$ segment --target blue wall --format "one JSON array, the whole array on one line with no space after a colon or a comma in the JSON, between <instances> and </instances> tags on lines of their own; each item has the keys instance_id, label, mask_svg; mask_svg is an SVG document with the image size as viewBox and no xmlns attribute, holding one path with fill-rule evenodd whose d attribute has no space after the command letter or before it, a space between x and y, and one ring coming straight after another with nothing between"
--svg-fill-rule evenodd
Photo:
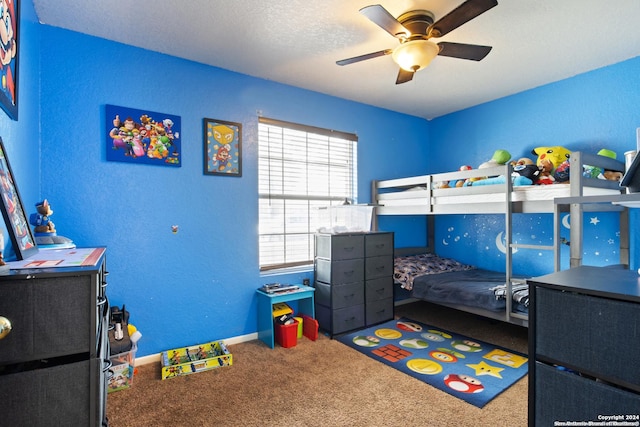
<instances>
[{"instance_id":1,"label":"blue wall","mask_svg":"<svg viewBox=\"0 0 640 427\"><path fill-rule=\"evenodd\" d=\"M255 290L264 283L274 281L298 281L313 274L309 271L285 277L261 277L258 264L257 133L258 115L358 134L359 202L370 202L370 179L427 171L428 121L303 90L43 25L41 31L42 86L41 90L42 138L42 196L50 200L58 233L72 238L79 246L107 245L108 249L109 283L108 292L112 305L126 304L131 313L131 320L143 333L138 355L157 353L167 349L256 332ZM181 116L182 166L177 168L109 162L105 158L105 103ZM243 123L243 173L241 178L203 175L203 117ZM400 148L413 155L390 162L388 152ZM58 46L73 46L72 55L61 55ZM171 225L180 226L177 235L171 232Z\"/></svg>"},{"instance_id":2,"label":"blue wall","mask_svg":"<svg viewBox=\"0 0 640 427\"><path fill-rule=\"evenodd\" d=\"M569 149L595 153L602 148L613 149L621 161L625 151L636 149L636 128L640 127L640 79L640 56L624 62L458 112L433 120L430 124L430 138L434 155L439 161L435 171L455 170L464 163L475 167L489 159L497 148L507 149L515 159L522 157L536 158L530 154L534 147L560 145ZM469 263L496 270L504 270L504 254L499 249L499 233L504 232L504 218L498 215L489 217L471 216L438 217L436 235L437 251L442 254L455 257ZM619 262L618 216L614 214L585 213L584 264L607 265ZM517 215L514 224L514 241L527 244L553 245L552 215ZM522 249L514 255L514 269L518 274L527 275L547 274L553 270L553 252ZM450 146L465 146L465 153L473 153L463 158L453 155ZM569 246L563 246L563 265L568 268ZM632 251L632 266L640 266L637 251ZM563 226L562 236L569 239L569 229Z\"/></svg>"},{"instance_id":3,"label":"blue wall","mask_svg":"<svg viewBox=\"0 0 640 427\"><path fill-rule=\"evenodd\" d=\"M73 239L80 246L107 245L110 303L128 306L134 323L143 333L138 356L153 354L171 348L256 332L255 288L269 280L295 281L312 275L308 271L279 278L261 277L258 268L257 225L257 115L355 133L359 136L359 202L370 202L370 181L445 170L486 160L496 148L508 147L514 156L524 155L533 146L559 142L571 149L607 146L619 152L633 147L639 91L637 81L639 58L430 121L424 120L75 33L37 23L31 2L23 2L20 75L20 120L16 123L0 113L0 125L27 210L42 197L50 199L58 232ZM182 120L182 168L169 168L106 161L105 103L178 115ZM237 178L206 176L202 173L202 119L206 117L243 123L243 177ZM380 228L396 231L397 246L424 244L424 218L383 218ZM461 224L439 224L442 239L452 226L464 238L468 228L479 227L460 217ZM451 155L451 144L463 145L470 156L463 159ZM472 257L485 242L475 239L462 255ZM179 225L179 233L171 233L171 225ZM496 224L489 234L493 237L500 226Z\"/></svg>"}]
</instances>

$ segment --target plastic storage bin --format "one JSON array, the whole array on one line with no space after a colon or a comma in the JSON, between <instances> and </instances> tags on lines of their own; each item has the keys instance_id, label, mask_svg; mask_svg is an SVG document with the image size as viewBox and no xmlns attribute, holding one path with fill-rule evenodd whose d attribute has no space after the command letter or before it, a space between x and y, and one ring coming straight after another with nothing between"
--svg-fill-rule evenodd
<instances>
[{"instance_id":1,"label":"plastic storage bin","mask_svg":"<svg viewBox=\"0 0 640 427\"><path fill-rule=\"evenodd\" d=\"M282 325L278 323L275 323L275 339L278 344L285 348L295 347L297 343L298 322L294 321L294 322L288 325Z\"/></svg>"},{"instance_id":2,"label":"plastic storage bin","mask_svg":"<svg viewBox=\"0 0 640 427\"><path fill-rule=\"evenodd\" d=\"M113 373L108 380L108 385L107 389L109 393L130 388L133 382L135 366L135 354L137 350L137 345L134 344L130 351L125 352L110 356L110 360L113 366L108 370Z\"/></svg>"},{"instance_id":3,"label":"plastic storage bin","mask_svg":"<svg viewBox=\"0 0 640 427\"><path fill-rule=\"evenodd\" d=\"M374 206L362 205L337 205L319 208L319 220L321 225L318 230L319 232L330 233L338 233L369 232L371 229L371 223Z\"/></svg>"}]
</instances>

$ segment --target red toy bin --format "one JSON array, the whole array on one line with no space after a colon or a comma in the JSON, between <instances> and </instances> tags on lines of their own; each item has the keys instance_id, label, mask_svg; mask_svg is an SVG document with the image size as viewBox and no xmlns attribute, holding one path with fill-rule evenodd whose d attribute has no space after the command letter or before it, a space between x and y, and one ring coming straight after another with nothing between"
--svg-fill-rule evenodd
<instances>
[{"instance_id":1,"label":"red toy bin","mask_svg":"<svg viewBox=\"0 0 640 427\"><path fill-rule=\"evenodd\" d=\"M299 322L295 321L288 325L275 324L275 339L278 344L285 348L293 347L297 345L297 337L298 323Z\"/></svg>"}]
</instances>

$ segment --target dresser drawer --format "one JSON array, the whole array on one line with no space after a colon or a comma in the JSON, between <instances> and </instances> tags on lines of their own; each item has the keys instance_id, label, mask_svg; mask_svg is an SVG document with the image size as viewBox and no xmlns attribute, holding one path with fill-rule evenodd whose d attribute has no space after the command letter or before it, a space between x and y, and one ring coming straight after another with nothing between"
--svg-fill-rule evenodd
<instances>
[{"instance_id":1,"label":"dresser drawer","mask_svg":"<svg viewBox=\"0 0 640 427\"><path fill-rule=\"evenodd\" d=\"M369 302L368 301L366 305L365 316L366 325L368 326L388 320L393 319L394 315L394 309L393 298L388 298L386 299Z\"/></svg>"},{"instance_id":2,"label":"dresser drawer","mask_svg":"<svg viewBox=\"0 0 640 427\"><path fill-rule=\"evenodd\" d=\"M631 343L640 343L640 313L638 304L622 301L544 288L536 287L535 301L536 343L538 356L553 360L561 361L572 369L598 376L609 381L624 383L629 381L640 389L640 365L637 352L627 347Z\"/></svg>"},{"instance_id":3,"label":"dresser drawer","mask_svg":"<svg viewBox=\"0 0 640 427\"><path fill-rule=\"evenodd\" d=\"M394 249L393 233L376 233L365 235L365 256L369 257L373 256L388 255L393 255Z\"/></svg>"},{"instance_id":4,"label":"dresser drawer","mask_svg":"<svg viewBox=\"0 0 640 427\"><path fill-rule=\"evenodd\" d=\"M96 400L100 393L100 384L99 380L101 364L97 358L78 362L64 364L12 374L0 376L0 399L3 403L2 418L1 425L6 426L101 426L99 404Z\"/></svg>"},{"instance_id":5,"label":"dresser drawer","mask_svg":"<svg viewBox=\"0 0 640 427\"><path fill-rule=\"evenodd\" d=\"M10 363L55 357L63 355L89 352L95 355L97 329L92 322L98 310L96 296L97 290L89 275L81 276L64 276L42 279L37 278L8 280L0 282L0 315L8 318L12 323L12 330L0 343L0 363Z\"/></svg>"},{"instance_id":6,"label":"dresser drawer","mask_svg":"<svg viewBox=\"0 0 640 427\"><path fill-rule=\"evenodd\" d=\"M322 259L316 259L316 280L327 283L338 284L357 282L362 282L364 279L364 259L362 258L357 259L340 261L333 261Z\"/></svg>"},{"instance_id":7,"label":"dresser drawer","mask_svg":"<svg viewBox=\"0 0 640 427\"><path fill-rule=\"evenodd\" d=\"M367 303L383 299L389 298L393 298L393 281L391 277L376 278L378 279L367 280L365 283L365 299Z\"/></svg>"},{"instance_id":8,"label":"dresser drawer","mask_svg":"<svg viewBox=\"0 0 640 427\"><path fill-rule=\"evenodd\" d=\"M385 256L367 257L365 260L365 279L370 279L382 277L393 277L393 255L383 255Z\"/></svg>"},{"instance_id":9,"label":"dresser drawer","mask_svg":"<svg viewBox=\"0 0 640 427\"><path fill-rule=\"evenodd\" d=\"M317 305L316 308L316 317L322 329L330 332L334 335L348 331L358 329L364 327L365 323L365 314L364 305L359 305L333 310L323 306Z\"/></svg>"},{"instance_id":10,"label":"dresser drawer","mask_svg":"<svg viewBox=\"0 0 640 427\"><path fill-rule=\"evenodd\" d=\"M535 410L535 426L553 426L555 421L564 421L568 420L581 421L602 421L598 416L609 415L637 415L640 407L640 395L574 374L559 370L555 367L536 362L536 371L535 380L536 393Z\"/></svg>"},{"instance_id":11,"label":"dresser drawer","mask_svg":"<svg viewBox=\"0 0 640 427\"><path fill-rule=\"evenodd\" d=\"M363 282L357 282L337 285L333 285L317 282L316 285L315 299L316 303L330 307L333 309L343 308L355 305L360 305L364 303L364 287Z\"/></svg>"},{"instance_id":12,"label":"dresser drawer","mask_svg":"<svg viewBox=\"0 0 640 427\"><path fill-rule=\"evenodd\" d=\"M349 234L343 235L316 234L316 256L333 260L344 260L364 257L364 234L353 235Z\"/></svg>"}]
</instances>

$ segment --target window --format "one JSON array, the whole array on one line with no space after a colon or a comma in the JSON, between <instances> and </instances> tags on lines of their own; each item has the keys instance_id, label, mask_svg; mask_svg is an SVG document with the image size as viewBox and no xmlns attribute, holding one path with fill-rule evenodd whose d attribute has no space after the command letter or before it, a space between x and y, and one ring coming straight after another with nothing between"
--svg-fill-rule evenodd
<instances>
[{"instance_id":1,"label":"window","mask_svg":"<svg viewBox=\"0 0 640 427\"><path fill-rule=\"evenodd\" d=\"M264 270L310 264L313 259L314 232L322 225L323 210L318 208L344 203L345 199L352 203L357 200L357 135L301 125L264 118L259 118L259 257L260 269Z\"/></svg>"}]
</instances>

